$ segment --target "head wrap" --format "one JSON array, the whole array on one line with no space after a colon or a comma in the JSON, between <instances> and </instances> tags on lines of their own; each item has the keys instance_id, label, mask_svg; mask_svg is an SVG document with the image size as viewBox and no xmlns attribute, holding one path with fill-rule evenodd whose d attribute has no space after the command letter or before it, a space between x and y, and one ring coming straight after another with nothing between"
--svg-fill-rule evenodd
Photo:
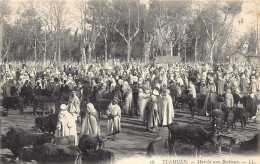
<instances>
[{"instance_id":1,"label":"head wrap","mask_svg":"<svg viewBox=\"0 0 260 164\"><path fill-rule=\"evenodd\" d=\"M95 110L94 105L92 103L88 103L87 105L87 109L88 108L91 110Z\"/></svg>"},{"instance_id":2,"label":"head wrap","mask_svg":"<svg viewBox=\"0 0 260 164\"><path fill-rule=\"evenodd\" d=\"M138 77L137 76L133 76L133 82L138 82Z\"/></svg>"},{"instance_id":3,"label":"head wrap","mask_svg":"<svg viewBox=\"0 0 260 164\"><path fill-rule=\"evenodd\" d=\"M158 96L159 96L159 92L155 89L154 91L153 89L153 95Z\"/></svg>"},{"instance_id":4,"label":"head wrap","mask_svg":"<svg viewBox=\"0 0 260 164\"><path fill-rule=\"evenodd\" d=\"M67 109L67 105L66 104L62 104L60 107L60 109L64 111L65 110Z\"/></svg>"}]
</instances>

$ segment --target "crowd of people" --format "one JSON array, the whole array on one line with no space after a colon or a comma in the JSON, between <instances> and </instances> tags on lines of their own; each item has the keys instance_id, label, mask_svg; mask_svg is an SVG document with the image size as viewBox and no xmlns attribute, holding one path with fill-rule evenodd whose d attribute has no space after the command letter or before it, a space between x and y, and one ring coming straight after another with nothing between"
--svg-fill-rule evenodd
<instances>
[{"instance_id":1,"label":"crowd of people","mask_svg":"<svg viewBox=\"0 0 260 164\"><path fill-rule=\"evenodd\" d=\"M67 135L65 130L61 130L62 124L67 124L64 118L73 117L74 122L69 125L72 129L76 127L75 121L77 120L83 104L87 104L81 130L81 135L86 134L94 136L100 135L100 119L99 115L101 110L105 110L108 117L107 131L105 137L112 135L112 139L115 140L115 135L121 131L120 124L121 114L138 116L147 128L148 132L156 132L157 126L167 126L172 123L175 113L174 109L178 107L182 108L184 103L188 103L192 120L195 115L195 111L205 109L205 115L210 115L218 96L224 97L224 106L229 108L241 103L241 99L237 99L236 96L240 97L247 96L251 98L247 107L250 112L250 117L255 117L259 108L260 100L260 86L259 67L256 65L248 65L240 63L234 64L224 63L211 65L207 63L191 63L149 64L144 66L138 63L121 63L116 61L112 64L92 64L76 68L69 65L65 65L60 68L48 68L44 70L28 69L25 64L21 69L14 70L10 64L6 66L1 76L1 95L4 103L6 98L14 96L18 92L24 99L25 105L29 105L35 95L54 95L59 96L63 94L69 93L69 98L67 102L61 105L58 128L61 132L60 135ZM198 105L197 101L200 97L204 100L203 109L198 109ZM104 102L108 102L106 106L102 105ZM76 134L74 130L71 134Z\"/></svg>"}]
</instances>

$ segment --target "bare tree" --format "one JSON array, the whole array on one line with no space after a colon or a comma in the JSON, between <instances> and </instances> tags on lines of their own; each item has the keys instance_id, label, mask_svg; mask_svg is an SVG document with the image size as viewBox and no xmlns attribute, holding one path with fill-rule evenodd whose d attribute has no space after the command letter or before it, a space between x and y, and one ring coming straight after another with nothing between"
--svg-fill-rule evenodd
<instances>
[{"instance_id":1,"label":"bare tree","mask_svg":"<svg viewBox=\"0 0 260 164\"><path fill-rule=\"evenodd\" d=\"M131 42L134 37L138 34L139 30L140 20L139 11L139 7L138 5L137 25L136 30L132 36L131 35L131 10L130 1L128 1L128 31L127 36L124 32L124 30L121 32L117 27L118 22L120 21L120 17L119 17L117 22L114 27L114 28L124 39L127 44L127 62L131 61L130 60L131 52Z\"/></svg>"},{"instance_id":2,"label":"bare tree","mask_svg":"<svg viewBox=\"0 0 260 164\"><path fill-rule=\"evenodd\" d=\"M47 0L43 2L40 2L41 4L39 8L39 15L43 21L46 27L45 30L45 34L47 31L51 32L55 41L54 44L54 52L53 57L55 64L57 61L57 54L58 56L58 63L60 66L61 58L61 45L62 31L65 27L64 28L65 22L65 17L67 13L66 2L65 0ZM44 42L47 43L47 41ZM45 48L44 48L45 50L47 49ZM46 57L47 56L43 57L46 58Z\"/></svg>"},{"instance_id":3,"label":"bare tree","mask_svg":"<svg viewBox=\"0 0 260 164\"><path fill-rule=\"evenodd\" d=\"M9 1L7 0L0 0L0 65L2 62L2 53L3 37L3 27L5 19L8 14L10 14L11 10L10 12Z\"/></svg>"},{"instance_id":4,"label":"bare tree","mask_svg":"<svg viewBox=\"0 0 260 164\"><path fill-rule=\"evenodd\" d=\"M111 3L108 1L104 0L100 0L99 3L99 8L100 14L99 12L100 18L100 27L101 25L100 31L102 35L100 36L104 39L105 45L105 51L104 58L105 62L107 61L108 57L108 40L109 33L111 33L113 29L114 28L112 28L115 21L115 18L111 11L112 9Z\"/></svg>"},{"instance_id":5,"label":"bare tree","mask_svg":"<svg viewBox=\"0 0 260 164\"><path fill-rule=\"evenodd\" d=\"M11 39L9 37L7 42L7 39L5 42L5 49L6 49L4 53L3 59L4 61L6 57L8 59L8 54L10 50L11 43ZM8 61L9 60L7 60L7 61Z\"/></svg>"},{"instance_id":6,"label":"bare tree","mask_svg":"<svg viewBox=\"0 0 260 164\"><path fill-rule=\"evenodd\" d=\"M75 3L76 9L79 11L80 15L80 20L81 40L80 45L82 60L81 60L83 65L87 63L86 53L86 49L88 50L87 55L88 53L88 62L92 62L92 54L95 48L96 44L97 37L100 35L100 9L98 1L92 0L89 1L85 0L76 0Z\"/></svg>"},{"instance_id":7,"label":"bare tree","mask_svg":"<svg viewBox=\"0 0 260 164\"><path fill-rule=\"evenodd\" d=\"M234 18L234 15L239 14L237 13L241 12L241 7L242 3L240 2L228 2L222 7L223 6L218 7L219 3L213 2L207 4L205 8L202 12L201 18L205 26L206 31L209 42L210 48L210 52L209 57L210 63L213 63L213 55L215 47L217 43L220 38L220 33L226 28L224 28L227 23L228 23L228 19L230 19Z\"/></svg>"}]
</instances>

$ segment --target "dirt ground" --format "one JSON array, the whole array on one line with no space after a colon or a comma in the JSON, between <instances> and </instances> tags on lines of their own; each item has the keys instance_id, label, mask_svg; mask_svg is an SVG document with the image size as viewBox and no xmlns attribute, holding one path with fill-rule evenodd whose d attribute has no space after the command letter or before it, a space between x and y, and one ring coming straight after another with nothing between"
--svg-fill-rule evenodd
<instances>
[{"instance_id":1,"label":"dirt ground","mask_svg":"<svg viewBox=\"0 0 260 164\"><path fill-rule=\"evenodd\" d=\"M109 139L105 142L105 149L112 151L115 155L115 160L119 161L125 158L134 157L146 157L146 149L149 143L155 138L160 137L167 139L168 137L168 129L165 127L161 127L157 129L157 133L149 133L146 128L138 118L126 116L122 116L121 121L121 125L122 131L116 137L116 142ZM16 127L20 127L28 129L34 126L34 120L36 116L32 116L32 109L26 107L24 115L19 115L17 110L9 110L9 117L0 116L1 122L1 134L5 134L8 128L12 126ZM210 125L209 117L199 116L195 115L195 119L191 119L188 110L175 110L175 116L174 121L181 123L190 123L198 125ZM240 140L248 140L252 138L259 130L259 122L254 123L251 119L247 125L247 126L245 131L241 132L240 129L240 123L237 123L237 130L229 134L225 133L225 135L237 137ZM184 143L177 142L175 145L176 149L178 155L190 156L194 156L193 151L193 147ZM208 143L203 146L202 156L217 156L215 149ZM101 133L102 137L105 134L107 121L106 119L101 119ZM10 154L11 152L7 149L2 149L0 154ZM81 125L79 123L77 127L78 132L80 132ZM223 148L224 153L228 154L229 150ZM1 112L3 110L1 106L0 108ZM232 153L236 153L235 149Z\"/></svg>"}]
</instances>

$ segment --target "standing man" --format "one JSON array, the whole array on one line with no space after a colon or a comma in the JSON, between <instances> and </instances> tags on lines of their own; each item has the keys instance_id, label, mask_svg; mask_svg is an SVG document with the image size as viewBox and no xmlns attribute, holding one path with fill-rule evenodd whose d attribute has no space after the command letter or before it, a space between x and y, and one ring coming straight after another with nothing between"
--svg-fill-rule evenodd
<instances>
[{"instance_id":1,"label":"standing man","mask_svg":"<svg viewBox=\"0 0 260 164\"><path fill-rule=\"evenodd\" d=\"M170 95L170 91L166 88L163 88L162 91L162 107L160 117L161 115L161 120L160 120L162 124L163 127L167 127L170 123L171 124L174 117L174 114L173 103L172 99Z\"/></svg>"},{"instance_id":2,"label":"standing man","mask_svg":"<svg viewBox=\"0 0 260 164\"><path fill-rule=\"evenodd\" d=\"M234 105L234 99L230 89L228 89L226 94L225 97L225 108L232 108Z\"/></svg>"},{"instance_id":3,"label":"standing man","mask_svg":"<svg viewBox=\"0 0 260 164\"><path fill-rule=\"evenodd\" d=\"M191 113L191 117L193 120L195 113L195 111L197 107L197 103L196 92L195 85L191 82L193 81L189 81L189 85L188 87L190 99L189 100L189 106Z\"/></svg>"},{"instance_id":4,"label":"standing man","mask_svg":"<svg viewBox=\"0 0 260 164\"><path fill-rule=\"evenodd\" d=\"M107 111L106 111L108 118L108 122L107 127L106 134L105 138L107 138L107 136L113 135L113 136L112 140L115 141L116 139L115 140L115 135L121 132L121 122L120 124L121 116L121 109L118 104L118 99L113 98L112 102L108 107Z\"/></svg>"},{"instance_id":5,"label":"standing man","mask_svg":"<svg viewBox=\"0 0 260 164\"><path fill-rule=\"evenodd\" d=\"M11 79L7 79L7 81L3 84L1 90L2 88L3 103L3 109L4 107L7 111L7 115L8 115L8 111L10 107L10 106L12 103L11 87L12 85Z\"/></svg>"},{"instance_id":6,"label":"standing man","mask_svg":"<svg viewBox=\"0 0 260 164\"><path fill-rule=\"evenodd\" d=\"M77 86L75 88L76 94L80 101L82 100L82 96L83 88L81 82L78 82Z\"/></svg>"},{"instance_id":7,"label":"standing man","mask_svg":"<svg viewBox=\"0 0 260 164\"><path fill-rule=\"evenodd\" d=\"M147 121L147 111L145 110L148 103L149 103L150 99L150 91L149 89L145 90L145 91L144 93L141 87L139 90L138 96L139 94L138 99L138 104L140 115L140 120L143 122L144 126Z\"/></svg>"},{"instance_id":8,"label":"standing man","mask_svg":"<svg viewBox=\"0 0 260 164\"><path fill-rule=\"evenodd\" d=\"M206 115L208 114L210 118L210 120L211 120L213 108L214 108L214 104L216 101L216 86L213 80L213 77L211 77L209 78L208 89L207 88L208 92L209 96L208 94L207 107L207 111Z\"/></svg>"},{"instance_id":9,"label":"standing man","mask_svg":"<svg viewBox=\"0 0 260 164\"><path fill-rule=\"evenodd\" d=\"M132 87L133 95L134 109L136 116L139 116L140 114L139 108L138 105L139 91L138 81L138 77L137 76L133 76L133 83Z\"/></svg>"},{"instance_id":10,"label":"standing man","mask_svg":"<svg viewBox=\"0 0 260 164\"><path fill-rule=\"evenodd\" d=\"M86 103L91 103L89 102L94 103L92 99L91 101L91 97L93 94L93 87L92 89L90 81L84 81L83 89L81 90L83 90L82 93L82 101L86 101ZM93 82L92 84L94 84Z\"/></svg>"},{"instance_id":11,"label":"standing man","mask_svg":"<svg viewBox=\"0 0 260 164\"><path fill-rule=\"evenodd\" d=\"M32 100L33 96L33 89L31 85L30 85L28 80L26 80L25 83L21 89L21 94L24 98L24 103L28 106L29 106Z\"/></svg>"},{"instance_id":12,"label":"standing man","mask_svg":"<svg viewBox=\"0 0 260 164\"><path fill-rule=\"evenodd\" d=\"M72 114L67 111L67 106L64 104L63 103L60 107L61 110L58 116L57 131L57 138L62 137L68 136L71 135L75 136L75 146L79 145L78 144L78 138L77 134L76 125L75 121L72 115Z\"/></svg>"},{"instance_id":13,"label":"standing man","mask_svg":"<svg viewBox=\"0 0 260 164\"><path fill-rule=\"evenodd\" d=\"M218 89L217 94L222 96L223 95L225 94L224 87L225 83L225 79L223 79L220 75L218 78L218 84L217 91Z\"/></svg>"},{"instance_id":14,"label":"standing man","mask_svg":"<svg viewBox=\"0 0 260 164\"><path fill-rule=\"evenodd\" d=\"M149 109L148 114L148 121L147 128L150 133L155 133L156 131L156 129L160 123L159 114L159 105L158 101L159 93L157 90L154 90L152 96L151 95L151 100L148 106Z\"/></svg>"},{"instance_id":15,"label":"standing man","mask_svg":"<svg viewBox=\"0 0 260 164\"><path fill-rule=\"evenodd\" d=\"M76 93L77 92L73 91L72 92L69 99L68 104L68 110L72 115L74 119L74 121L76 121L79 115L80 111L80 101L78 97L77 98Z\"/></svg>"},{"instance_id":16,"label":"standing man","mask_svg":"<svg viewBox=\"0 0 260 164\"><path fill-rule=\"evenodd\" d=\"M100 134L100 124L99 117L98 113L94 107L95 106L91 103L89 103L88 102L87 107L86 115L82 123L81 133L80 136L85 135L89 135L93 137L101 135Z\"/></svg>"},{"instance_id":17,"label":"standing man","mask_svg":"<svg viewBox=\"0 0 260 164\"><path fill-rule=\"evenodd\" d=\"M125 81L122 88L123 92L124 100L125 109L124 114L129 115L130 111L132 112L131 109L132 111L132 106L133 98L132 89L129 85L127 81Z\"/></svg>"}]
</instances>

